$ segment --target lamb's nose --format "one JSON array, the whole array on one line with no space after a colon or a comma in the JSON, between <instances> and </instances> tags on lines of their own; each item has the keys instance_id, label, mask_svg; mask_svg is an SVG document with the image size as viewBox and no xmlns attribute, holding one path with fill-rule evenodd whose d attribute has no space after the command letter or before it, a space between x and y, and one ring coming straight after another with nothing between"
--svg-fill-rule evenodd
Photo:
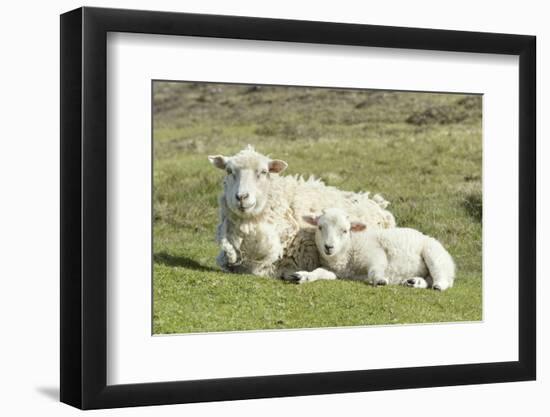
<instances>
[{"instance_id":1,"label":"lamb's nose","mask_svg":"<svg viewBox=\"0 0 550 417\"><path fill-rule=\"evenodd\" d=\"M325 244L325 247L326 251L331 251L334 247L335 246L331 245Z\"/></svg>"},{"instance_id":2,"label":"lamb's nose","mask_svg":"<svg viewBox=\"0 0 550 417\"><path fill-rule=\"evenodd\" d=\"M249 197L249 193L240 193L242 194L237 193L236 195L236 199L239 201L241 201L245 200Z\"/></svg>"}]
</instances>

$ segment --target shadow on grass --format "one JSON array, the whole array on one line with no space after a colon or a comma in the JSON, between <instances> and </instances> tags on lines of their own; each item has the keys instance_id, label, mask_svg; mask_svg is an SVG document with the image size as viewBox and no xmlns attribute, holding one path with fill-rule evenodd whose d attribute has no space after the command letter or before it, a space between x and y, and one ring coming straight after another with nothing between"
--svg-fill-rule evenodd
<instances>
[{"instance_id":1,"label":"shadow on grass","mask_svg":"<svg viewBox=\"0 0 550 417\"><path fill-rule=\"evenodd\" d=\"M160 252L153 255L154 262L156 263L174 267L182 267L199 271L220 272L220 270L212 268L208 266L203 265L192 259L182 256L176 256L169 254L165 252Z\"/></svg>"}]
</instances>

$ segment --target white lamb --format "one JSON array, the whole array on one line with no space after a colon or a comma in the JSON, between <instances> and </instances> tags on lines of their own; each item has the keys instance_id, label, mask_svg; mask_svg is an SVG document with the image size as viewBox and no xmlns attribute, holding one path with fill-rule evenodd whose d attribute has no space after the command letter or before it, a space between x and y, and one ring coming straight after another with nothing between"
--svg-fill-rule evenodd
<instances>
[{"instance_id":1,"label":"white lamb","mask_svg":"<svg viewBox=\"0 0 550 417\"><path fill-rule=\"evenodd\" d=\"M222 270L280 278L287 278L297 270L313 270L321 265L316 247L314 231L302 218L306 215L319 212L325 208L333 206L344 209L373 229L395 227L394 216L385 209L389 203L378 195L370 199L367 193L346 192L326 185L321 181L312 177L306 180L301 177L277 175L287 168L287 162L270 158L257 152L251 146L230 157L219 155L209 157L210 162L216 167L227 172L223 182L224 190L219 199L220 211L220 222L217 229L217 240L221 248L217 261Z\"/></svg>"},{"instance_id":2,"label":"white lamb","mask_svg":"<svg viewBox=\"0 0 550 417\"><path fill-rule=\"evenodd\" d=\"M324 279L346 278L351 279L364 280L374 285L400 284L417 288L430 288L443 291L453 286L455 274L455 266L452 258L440 242L413 229L401 228L370 230L364 223L352 221L345 211L337 208L323 210L322 216L306 216L305 220L312 225L317 226L315 236L316 244L321 257L322 267L310 272L300 271L293 274L292 278L300 283Z\"/></svg>"}]
</instances>

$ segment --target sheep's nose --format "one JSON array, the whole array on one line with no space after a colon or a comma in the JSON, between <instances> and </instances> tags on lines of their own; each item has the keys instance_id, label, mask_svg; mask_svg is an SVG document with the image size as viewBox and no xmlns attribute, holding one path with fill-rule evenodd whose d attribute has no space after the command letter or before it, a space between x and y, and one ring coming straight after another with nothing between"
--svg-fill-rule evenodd
<instances>
[{"instance_id":1,"label":"sheep's nose","mask_svg":"<svg viewBox=\"0 0 550 417\"><path fill-rule=\"evenodd\" d=\"M249 193L237 193L236 195L236 199L239 201L241 201L245 200L249 197Z\"/></svg>"},{"instance_id":2,"label":"sheep's nose","mask_svg":"<svg viewBox=\"0 0 550 417\"><path fill-rule=\"evenodd\" d=\"M326 250L329 251L331 251L334 247L335 246L331 245L326 244L324 245Z\"/></svg>"}]
</instances>

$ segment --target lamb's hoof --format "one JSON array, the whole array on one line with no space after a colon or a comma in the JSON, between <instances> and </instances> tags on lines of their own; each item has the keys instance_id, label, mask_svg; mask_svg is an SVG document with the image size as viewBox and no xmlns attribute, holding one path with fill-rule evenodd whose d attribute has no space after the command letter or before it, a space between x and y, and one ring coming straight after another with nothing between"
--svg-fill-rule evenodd
<instances>
[{"instance_id":1,"label":"lamb's hoof","mask_svg":"<svg viewBox=\"0 0 550 417\"><path fill-rule=\"evenodd\" d=\"M300 276L297 274L290 274L292 275L287 275L284 279L284 280L295 283L298 283L300 279Z\"/></svg>"},{"instance_id":2,"label":"lamb's hoof","mask_svg":"<svg viewBox=\"0 0 550 417\"><path fill-rule=\"evenodd\" d=\"M427 288L427 283L423 278L415 277L414 278L410 278L405 281L404 285L408 287L415 288Z\"/></svg>"},{"instance_id":3,"label":"lamb's hoof","mask_svg":"<svg viewBox=\"0 0 550 417\"><path fill-rule=\"evenodd\" d=\"M389 284L388 280L384 278L385 279L379 279L375 281L375 286L385 286Z\"/></svg>"},{"instance_id":4,"label":"lamb's hoof","mask_svg":"<svg viewBox=\"0 0 550 417\"><path fill-rule=\"evenodd\" d=\"M441 287L439 284L435 284L434 286L433 284L433 289L437 291L443 291L442 285Z\"/></svg>"},{"instance_id":5,"label":"lamb's hoof","mask_svg":"<svg viewBox=\"0 0 550 417\"><path fill-rule=\"evenodd\" d=\"M287 276L285 279L290 282L297 284L301 284L302 283L307 282L307 277L301 273L299 272L295 272L295 273L288 275Z\"/></svg>"}]
</instances>

